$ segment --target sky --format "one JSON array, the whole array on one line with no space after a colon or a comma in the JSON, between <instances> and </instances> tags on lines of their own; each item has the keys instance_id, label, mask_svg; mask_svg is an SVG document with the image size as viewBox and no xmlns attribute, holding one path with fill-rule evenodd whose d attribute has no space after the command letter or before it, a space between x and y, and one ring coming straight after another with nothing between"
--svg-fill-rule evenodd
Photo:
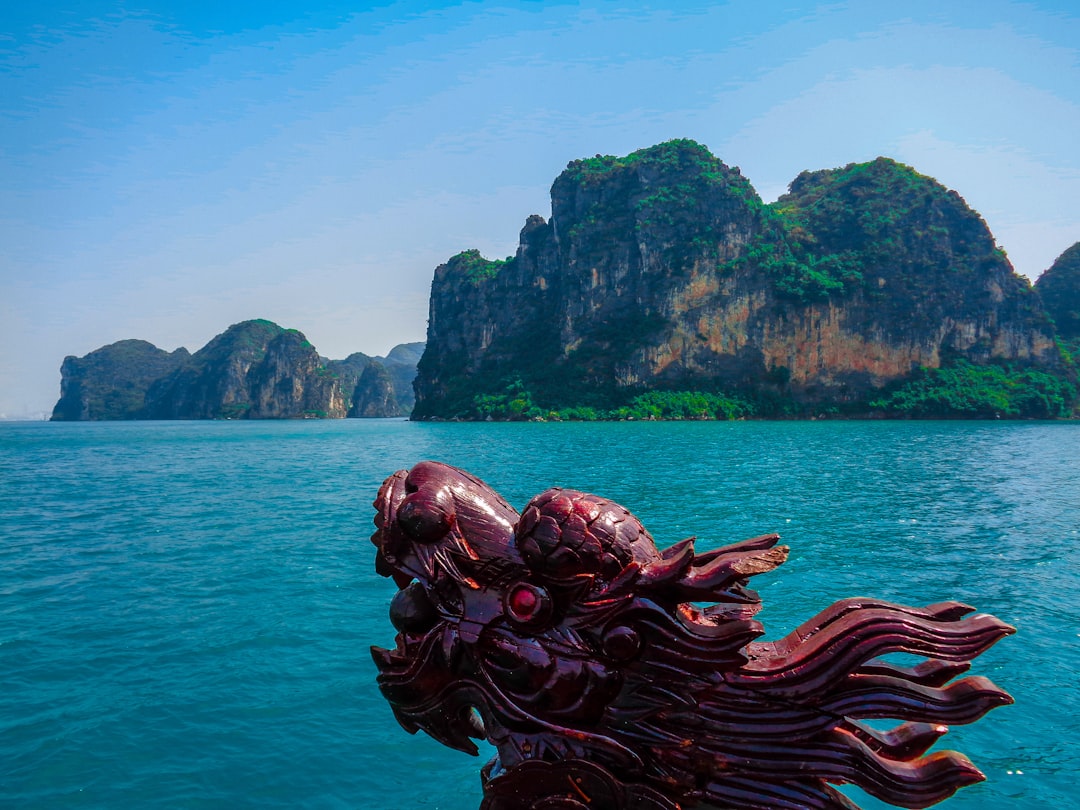
<instances>
[{"instance_id":1,"label":"sky","mask_svg":"<svg viewBox=\"0 0 1080 810\"><path fill-rule=\"evenodd\" d=\"M957 191L982 215L1019 273L1033 280L1080 237L1080 6L1075 0L848 2L487 2L296 3L285 0L35 0L0 7L0 418L42 418L59 397L61 362L119 340L138 337L165 349L197 349L233 323L261 317L302 331L324 356L337 359L359 350L374 356L425 337L429 288L435 267L462 249L477 248L491 259L511 255L528 214L550 215L550 184L569 161L598 154L620 155L673 138L693 138L748 177L765 201L774 200L800 172L891 156Z\"/></svg>"}]
</instances>

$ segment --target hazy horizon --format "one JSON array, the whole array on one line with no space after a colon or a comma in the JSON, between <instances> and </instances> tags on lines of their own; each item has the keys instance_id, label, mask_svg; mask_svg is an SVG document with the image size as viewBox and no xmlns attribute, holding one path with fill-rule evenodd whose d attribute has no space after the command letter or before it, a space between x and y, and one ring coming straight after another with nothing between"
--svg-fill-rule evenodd
<instances>
[{"instance_id":1,"label":"hazy horizon","mask_svg":"<svg viewBox=\"0 0 1080 810\"><path fill-rule=\"evenodd\" d=\"M891 156L959 192L983 217L1019 272L1033 280L1080 237L1080 9L1068 2L909 3L901 7L864 3L675 3L627 8L615 3L494 2L350 4L214 4L107 0L59 4L46 1L0 10L0 158L4 164L0 227L0 418L48 414L59 395L60 362L125 338L194 351L233 323L260 317L303 332L323 356L385 355L393 345L424 340L432 270L461 249L477 248L491 259L511 255L528 214L550 215L549 186L569 161L599 153L620 155L673 138L692 138L744 173L765 200L775 199L800 172Z\"/></svg>"}]
</instances>

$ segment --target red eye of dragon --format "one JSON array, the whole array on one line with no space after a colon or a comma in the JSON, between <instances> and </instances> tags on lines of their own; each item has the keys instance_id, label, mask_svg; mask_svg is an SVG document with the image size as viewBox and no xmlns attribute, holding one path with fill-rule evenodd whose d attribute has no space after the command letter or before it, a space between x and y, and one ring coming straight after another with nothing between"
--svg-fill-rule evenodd
<instances>
[{"instance_id":1,"label":"red eye of dragon","mask_svg":"<svg viewBox=\"0 0 1080 810\"><path fill-rule=\"evenodd\" d=\"M550 617L552 610L551 598L545 589L527 582L523 582L512 586L507 590L504 602L506 613L513 623L525 626L535 626L544 622Z\"/></svg>"}]
</instances>

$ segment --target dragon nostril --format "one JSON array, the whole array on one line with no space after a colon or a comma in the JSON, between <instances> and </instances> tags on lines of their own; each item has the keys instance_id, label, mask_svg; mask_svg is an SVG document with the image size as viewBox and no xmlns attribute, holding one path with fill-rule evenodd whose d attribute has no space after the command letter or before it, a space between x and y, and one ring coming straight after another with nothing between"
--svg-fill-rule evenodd
<instances>
[{"instance_id":1,"label":"dragon nostril","mask_svg":"<svg viewBox=\"0 0 1080 810\"><path fill-rule=\"evenodd\" d=\"M620 662L627 662L635 658L641 650L641 639L637 631L630 627L623 625L619 625L610 629L603 635L602 643L604 652L613 659Z\"/></svg>"}]
</instances>

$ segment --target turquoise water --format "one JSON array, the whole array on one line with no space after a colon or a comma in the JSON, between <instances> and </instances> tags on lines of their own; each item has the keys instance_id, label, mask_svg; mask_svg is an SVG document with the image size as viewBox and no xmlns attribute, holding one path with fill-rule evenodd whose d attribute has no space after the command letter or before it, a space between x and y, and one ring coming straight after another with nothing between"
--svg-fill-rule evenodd
<instances>
[{"instance_id":1,"label":"turquoise water","mask_svg":"<svg viewBox=\"0 0 1080 810\"><path fill-rule=\"evenodd\" d=\"M629 506L663 546L696 533L700 549L769 531L780 531L793 553L782 569L754 580L767 605L761 615L771 639L845 595L870 595L916 605L959 598L1016 625L1020 631L985 654L974 667L1014 694L1017 705L996 710L975 726L954 728L944 742L968 754L990 777L940 806L950 809L1080 808L1080 425L1051 423L759 423L423 424L392 420L319 422L0 423L0 808L160 807L477 808L480 761L400 730L377 691L368 646L393 644L386 608L394 587L372 571L371 502L383 477L427 457L462 466L488 481L519 508L535 493L556 484L592 491ZM853 792L867 809L883 804Z\"/></svg>"}]
</instances>

